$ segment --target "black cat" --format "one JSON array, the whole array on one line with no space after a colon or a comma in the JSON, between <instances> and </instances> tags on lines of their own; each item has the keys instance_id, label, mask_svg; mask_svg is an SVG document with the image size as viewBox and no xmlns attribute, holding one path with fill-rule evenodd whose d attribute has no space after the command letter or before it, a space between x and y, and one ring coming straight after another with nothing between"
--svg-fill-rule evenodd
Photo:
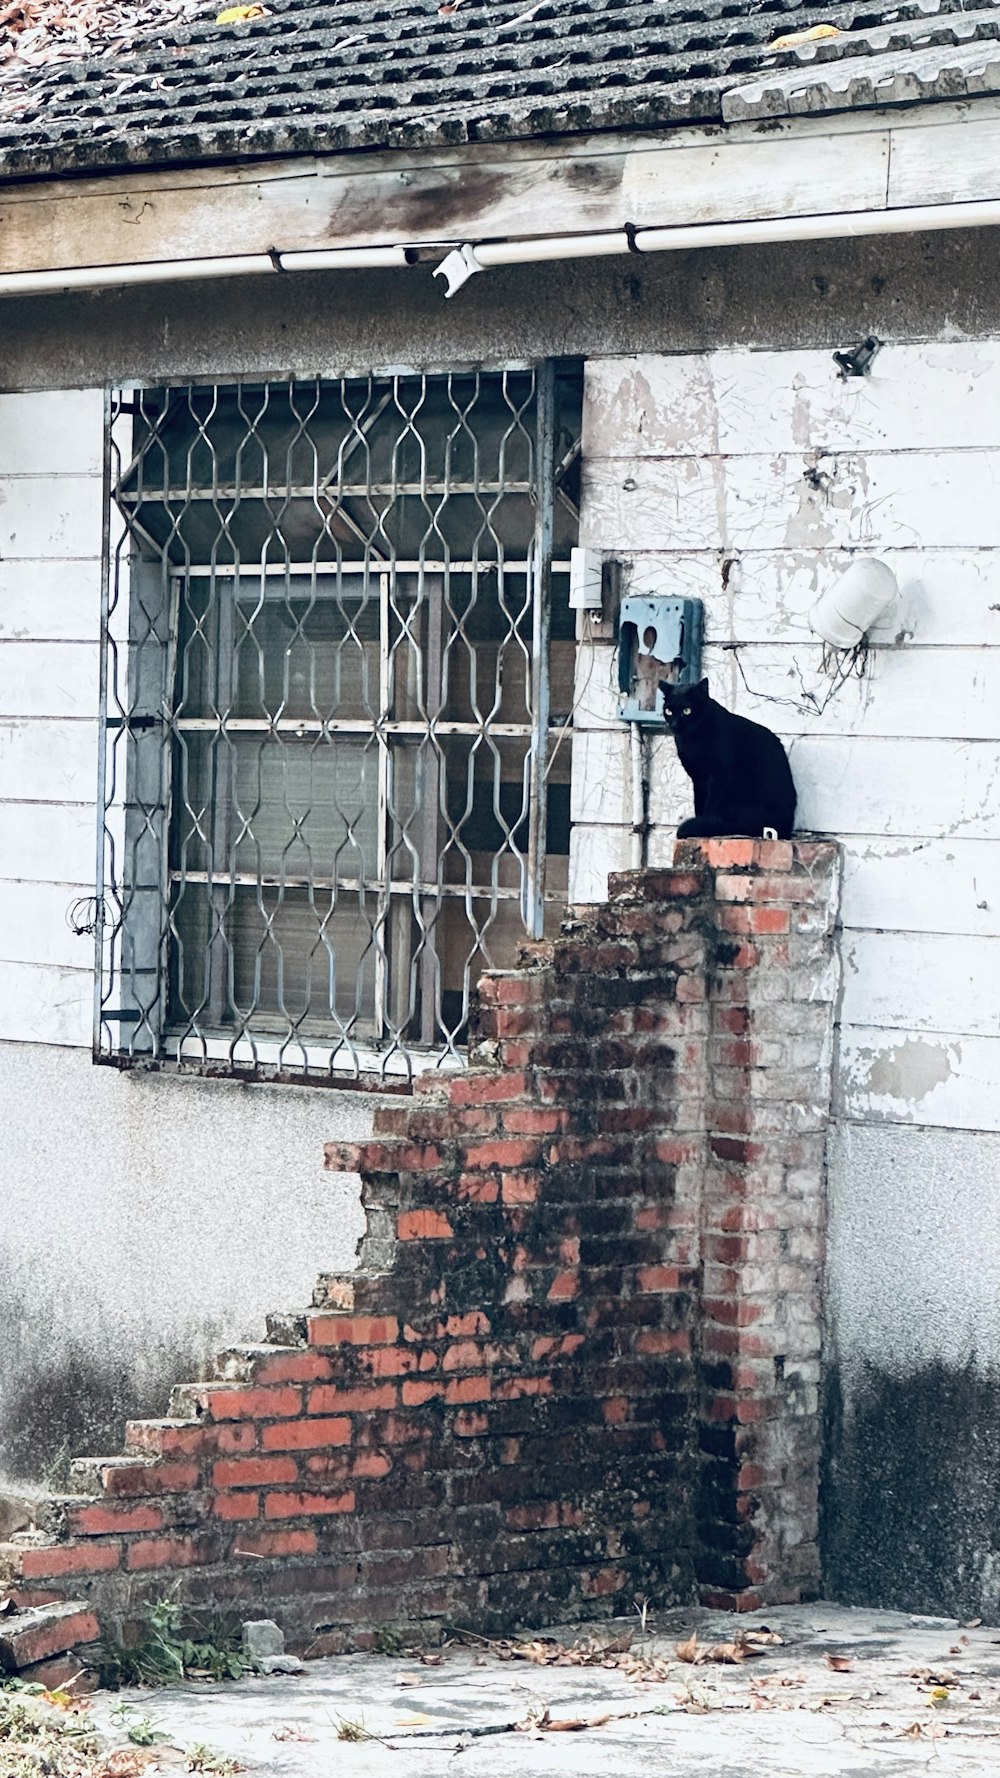
<instances>
[{"instance_id":1,"label":"black cat","mask_svg":"<svg viewBox=\"0 0 1000 1778\"><path fill-rule=\"evenodd\" d=\"M710 697L707 678L697 684L686 688L660 681L665 719L675 739L679 760L694 784L695 817L679 824L677 838L720 836L761 836L765 827L774 830L781 839L791 837L797 796L788 760L782 742L766 727L730 712Z\"/></svg>"}]
</instances>

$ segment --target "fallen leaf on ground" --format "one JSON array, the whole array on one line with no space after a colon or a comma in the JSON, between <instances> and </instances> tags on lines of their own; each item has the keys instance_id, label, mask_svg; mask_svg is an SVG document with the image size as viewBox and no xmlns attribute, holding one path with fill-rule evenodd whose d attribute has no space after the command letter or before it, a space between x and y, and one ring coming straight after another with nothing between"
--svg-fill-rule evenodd
<instances>
[{"instance_id":1,"label":"fallen leaf on ground","mask_svg":"<svg viewBox=\"0 0 1000 1778\"><path fill-rule=\"evenodd\" d=\"M546 1732L573 1732L601 1726L611 1720L611 1713L607 1713L589 1718L550 1719L539 1725L544 1728Z\"/></svg>"},{"instance_id":2,"label":"fallen leaf on ground","mask_svg":"<svg viewBox=\"0 0 1000 1778\"><path fill-rule=\"evenodd\" d=\"M152 1751L132 1748L119 1748L108 1754L97 1770L97 1778L138 1778L157 1757Z\"/></svg>"},{"instance_id":3,"label":"fallen leaf on ground","mask_svg":"<svg viewBox=\"0 0 1000 1778\"><path fill-rule=\"evenodd\" d=\"M773 40L766 47L772 50L789 49L813 42L837 38L842 34L837 27L829 24L821 24L804 31L785 34Z\"/></svg>"},{"instance_id":4,"label":"fallen leaf on ground","mask_svg":"<svg viewBox=\"0 0 1000 1778\"><path fill-rule=\"evenodd\" d=\"M768 1645L750 1639L748 1635L741 1633L731 1641L707 1647L699 1646L696 1632L685 1642L674 1645L677 1658L685 1663L698 1665L707 1663L728 1664L740 1664L750 1657L763 1655Z\"/></svg>"},{"instance_id":5,"label":"fallen leaf on ground","mask_svg":"<svg viewBox=\"0 0 1000 1778\"><path fill-rule=\"evenodd\" d=\"M835 1672L842 1673L851 1671L853 1667L853 1658L841 1655L827 1654L825 1658L828 1666Z\"/></svg>"},{"instance_id":6,"label":"fallen leaf on ground","mask_svg":"<svg viewBox=\"0 0 1000 1778\"><path fill-rule=\"evenodd\" d=\"M259 5L251 4L249 5L238 5L226 8L217 15L215 21L216 25L249 21L266 16L266 9Z\"/></svg>"},{"instance_id":7,"label":"fallen leaf on ground","mask_svg":"<svg viewBox=\"0 0 1000 1778\"><path fill-rule=\"evenodd\" d=\"M397 1727L410 1727L423 1726L431 1723L433 1719L427 1713L415 1712L404 1717L397 1718Z\"/></svg>"},{"instance_id":8,"label":"fallen leaf on ground","mask_svg":"<svg viewBox=\"0 0 1000 1778\"><path fill-rule=\"evenodd\" d=\"M309 1743L314 1742L317 1738L295 1725L284 1725L273 1731L272 1738L280 1742L298 1742Z\"/></svg>"}]
</instances>

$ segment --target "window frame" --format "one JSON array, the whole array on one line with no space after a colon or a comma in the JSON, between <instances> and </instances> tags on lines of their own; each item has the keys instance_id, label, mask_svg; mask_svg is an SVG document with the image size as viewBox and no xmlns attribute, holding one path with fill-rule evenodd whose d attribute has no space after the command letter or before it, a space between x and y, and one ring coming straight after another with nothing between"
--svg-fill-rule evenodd
<instances>
[{"instance_id":1,"label":"window frame","mask_svg":"<svg viewBox=\"0 0 1000 1778\"><path fill-rule=\"evenodd\" d=\"M296 562L226 566L197 562L171 563L160 549L160 603L168 613L164 634L157 633L157 603L144 600L141 565L128 552L129 531L116 514L113 429L116 419L137 411L143 396L137 388L106 404L104 587L102 591L98 851L94 1060L122 1067L176 1065L202 1072L362 1084L366 1077L405 1083L416 1068L463 1065L462 1046L432 1029L440 1001L444 938L421 949L420 1031L415 1038L389 1019L386 944L376 945L375 1026L371 1041L348 1030L320 1035L297 1027L274 1033L226 1029L224 1012L211 1029L180 1031L168 1013L173 949L177 941L172 905L171 829L177 804L171 765L176 737L195 730L199 718L176 715L179 584L209 576L214 586L232 582L228 602L236 612L241 578L280 577L287 605ZM568 581L569 559L553 560L555 501L570 504L562 479L580 453L579 423L571 447L557 463L556 361L364 374L370 380L421 377L427 384L466 375L485 378L531 373L534 410L533 534L527 555L504 561L501 572L523 574L531 625L528 723L429 721L435 737L463 735L524 742L528 836L519 887L500 885L494 868L490 884L444 884L439 853L435 881L393 879L385 847L393 756L412 734L420 746L429 734L427 713L415 720L390 715L391 614L404 575L418 572L427 618L431 683L440 678L440 654L447 641L439 591L437 617L433 613L433 563L404 559L387 562L379 582L379 708L376 720L286 718L296 740L314 731L378 745L378 784L375 824L380 841L375 880L363 873L359 893L377 896L376 926L385 934L393 925L393 904L409 896L415 910L437 900L427 931L450 896L471 902L491 897L492 921L498 902L519 901L524 937L542 937L547 912L565 902L565 891L546 889L546 802L551 759L572 718L550 723L550 657L553 579ZM107 817L120 800L123 774L134 788L159 748L159 803L144 803L126 786L124 804L141 803L141 814L113 835ZM121 632L122 572L124 561L129 627L134 607L145 612L160 652L159 677L145 686L139 656L154 645ZM356 562L315 562L304 565L312 579L335 576L340 610L345 580L362 571ZM156 882L129 878L123 859L144 850L158 853ZM240 383L160 383L155 390L243 390ZM146 930L123 901L148 888ZM121 988L156 976L156 996L143 1002ZM213 802L212 824L233 822L233 796ZM238 677L232 633L224 644L229 688ZM445 806L439 795L422 803L430 851L429 824ZM212 961L214 1011L224 1007L225 988ZM267 379L264 388L293 391L297 381ZM247 726L245 718L228 718L226 740ZM215 930L215 950L232 943L219 920ZM335 898L350 886L335 875L330 886ZM353 381L346 377L316 380L318 388ZM223 873L214 869L209 889L224 888ZM124 647L126 698L119 694ZM470 989L467 964L463 990L466 1008ZM429 978L438 970L437 1001ZM130 1041L139 1027L145 1042Z\"/></svg>"}]
</instances>

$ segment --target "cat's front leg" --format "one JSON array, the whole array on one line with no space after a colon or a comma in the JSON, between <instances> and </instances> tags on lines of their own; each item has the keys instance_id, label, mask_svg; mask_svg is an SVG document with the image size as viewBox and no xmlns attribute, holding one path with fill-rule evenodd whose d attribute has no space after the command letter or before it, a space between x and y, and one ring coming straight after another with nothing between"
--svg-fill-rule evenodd
<instances>
[{"instance_id":1,"label":"cat's front leg","mask_svg":"<svg viewBox=\"0 0 1000 1778\"><path fill-rule=\"evenodd\" d=\"M676 837L680 839L692 837L711 837L728 836L732 831L731 825L717 817L707 816L695 816L679 824Z\"/></svg>"}]
</instances>

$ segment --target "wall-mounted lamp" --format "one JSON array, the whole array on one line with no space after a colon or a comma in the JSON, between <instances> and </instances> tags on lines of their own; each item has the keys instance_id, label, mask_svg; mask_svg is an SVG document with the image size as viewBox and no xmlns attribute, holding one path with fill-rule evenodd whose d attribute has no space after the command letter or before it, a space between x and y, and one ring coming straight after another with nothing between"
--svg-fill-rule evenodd
<instances>
[{"instance_id":1,"label":"wall-mounted lamp","mask_svg":"<svg viewBox=\"0 0 1000 1778\"><path fill-rule=\"evenodd\" d=\"M810 628L828 645L837 649L852 649L857 647L872 624L892 605L898 594L897 578L886 564L873 557L856 557L843 575L815 601L809 613Z\"/></svg>"}]
</instances>

